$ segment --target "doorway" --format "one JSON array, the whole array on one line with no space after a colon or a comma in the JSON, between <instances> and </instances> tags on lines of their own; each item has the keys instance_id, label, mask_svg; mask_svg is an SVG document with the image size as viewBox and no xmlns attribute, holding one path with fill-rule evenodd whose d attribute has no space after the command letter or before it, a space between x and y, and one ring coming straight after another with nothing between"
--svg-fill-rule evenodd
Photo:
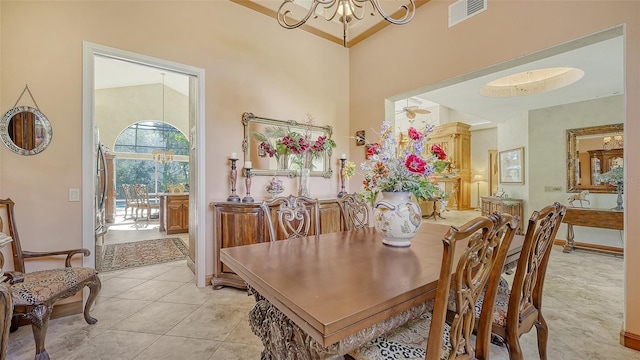
<instances>
[{"instance_id":1,"label":"doorway","mask_svg":"<svg viewBox=\"0 0 640 360\"><path fill-rule=\"evenodd\" d=\"M180 154L171 154L171 162L186 164L189 173L188 180L180 185L189 189L188 196L188 233L183 235L189 247L187 262L195 273L197 286L205 286L204 253L199 249L204 249L204 231L198 231L194 224L204 222L203 211L196 211L205 207L202 188L203 180L199 170L203 168L199 137L204 133L204 70L185 65L86 42L84 46L83 119L83 188L87 189L83 193L83 247L95 249L96 241L101 241L93 234L100 217L95 215L97 210L93 196L100 187L95 180L96 159L93 151L100 142L104 142L115 156L124 162L138 162L141 168L146 164L148 168L165 170L168 166L167 157L159 156L167 153L167 129L175 127L179 135L186 139L187 145ZM96 95L106 89L118 89L121 97L144 102L150 110L143 115L116 111L106 116L104 99L109 97ZM139 129L141 123L155 125L155 129L165 135L161 146L146 138L149 142L146 151L144 141L138 140L139 148L129 151L131 147L116 145L116 138L132 128ZM143 226L155 231L151 236L157 237L161 233L157 231L159 219L151 219L157 215L152 209L151 215L129 224L133 229ZM128 66L115 71L106 78L96 72L110 69L99 64L123 64ZM86 261L87 265L96 266L96 252L95 250ZM122 89L138 91L138 97L123 95ZM161 192L167 192L168 181L161 177ZM119 203L111 210L118 221ZM181 108L184 114L175 116L175 108ZM150 175L158 185L158 172ZM176 106L176 101L180 102L181 106ZM184 119L181 123L177 118Z\"/></svg>"}]
</instances>

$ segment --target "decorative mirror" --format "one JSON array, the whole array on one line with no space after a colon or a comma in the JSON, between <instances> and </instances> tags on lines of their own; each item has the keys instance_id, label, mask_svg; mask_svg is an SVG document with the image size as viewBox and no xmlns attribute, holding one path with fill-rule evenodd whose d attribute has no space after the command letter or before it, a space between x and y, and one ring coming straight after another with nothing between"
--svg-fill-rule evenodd
<instances>
[{"instance_id":1,"label":"decorative mirror","mask_svg":"<svg viewBox=\"0 0 640 360\"><path fill-rule=\"evenodd\" d=\"M616 187L598 181L598 175L609 171L615 166L622 163L624 149L623 124L611 124L598 126L566 130L567 148L567 192L580 192L586 190L593 193L616 193Z\"/></svg>"},{"instance_id":2,"label":"decorative mirror","mask_svg":"<svg viewBox=\"0 0 640 360\"><path fill-rule=\"evenodd\" d=\"M44 114L37 109L27 106L16 106L5 113L0 122L0 137L5 145L11 150L20 155L34 155L43 151L50 143L52 136L52 130L50 122Z\"/></svg>"},{"instance_id":3,"label":"decorative mirror","mask_svg":"<svg viewBox=\"0 0 640 360\"><path fill-rule=\"evenodd\" d=\"M309 139L317 139L325 136L328 142L334 143L331 139L332 131L331 126L318 126L305 123L301 123L291 120L284 121L258 117L251 113L244 113L242 119L244 127L244 139L242 144L245 162L250 161L252 165L251 175L268 176L281 176L296 177L301 167L302 158L300 154L296 154L289 151L283 146L282 139L290 135L294 137L307 135ZM330 163L332 150L329 148L320 155L312 158L309 165L311 176L330 178L332 174Z\"/></svg>"}]
</instances>

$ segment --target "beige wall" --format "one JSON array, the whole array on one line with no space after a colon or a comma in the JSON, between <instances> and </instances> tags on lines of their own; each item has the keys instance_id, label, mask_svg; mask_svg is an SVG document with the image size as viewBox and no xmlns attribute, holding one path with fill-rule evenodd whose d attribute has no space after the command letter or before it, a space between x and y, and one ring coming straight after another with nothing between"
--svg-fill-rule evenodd
<instances>
[{"instance_id":1,"label":"beige wall","mask_svg":"<svg viewBox=\"0 0 640 360\"><path fill-rule=\"evenodd\" d=\"M432 1L419 8L413 21L401 27L390 27L350 49L350 130L377 128L382 118L385 98L419 89L423 92L437 87L440 82L513 59L622 24L626 24L626 124L626 138L631 139L640 132L640 103L634 100L640 97L640 2L634 1L489 1L488 10L451 28L447 27L449 1ZM623 329L634 334L640 334L640 308L633 304L640 296L640 262L626 262L625 275L626 290L624 302L625 323ZM628 183L625 188L626 219L640 211L640 160L637 155L629 155L625 158ZM629 235L625 245L626 259L640 254L640 243ZM625 154L639 154L640 141L628 141ZM640 232L640 223L626 221L626 235ZM365 157L351 144L352 157L357 163ZM498 142L500 147L503 140L499 131ZM521 129L527 131L526 118ZM351 182L356 183L361 179L354 177Z\"/></svg>"},{"instance_id":2,"label":"beige wall","mask_svg":"<svg viewBox=\"0 0 640 360\"><path fill-rule=\"evenodd\" d=\"M555 201L566 204L570 194L565 192L567 180L566 173L566 130L584 127L624 122L624 96L620 95L543 109L530 112L528 133L529 137L529 151L530 187L529 207L531 210L540 208ZM622 246L619 233L615 231L595 228L574 227L576 241L618 247ZM590 207L595 208L611 208L616 206L616 194L599 194L593 193L589 195ZM563 192L544 192L544 186L558 186L562 188ZM558 233L557 238L566 239L566 226L562 225ZM602 142L601 137L598 141Z\"/></svg>"},{"instance_id":3,"label":"beige wall","mask_svg":"<svg viewBox=\"0 0 640 360\"><path fill-rule=\"evenodd\" d=\"M2 1L0 22L2 59L0 108L5 110L11 107L27 83L42 110L54 126L51 146L37 156L19 157L0 145L0 180L2 184L0 196L14 198L23 246L31 251L81 247L82 208L80 202L68 202L68 188L81 188L82 100L82 58L83 40L204 69L206 78L205 99L205 184L204 193L207 202L225 200L230 192L228 181L228 153L240 153L243 134L241 116L246 110L265 117L305 121L307 113L311 113L319 124L333 126L337 154L347 152L348 109L349 101L348 50L306 32L282 29L275 20L228 1L129 1L125 2L103 1ZM212 261L213 217L207 205L203 204L207 222L199 225L206 233L206 275L213 272ZM312 191L335 195L339 190L338 179L312 178ZM264 194L263 187L269 177L254 178L252 195L256 198ZM296 191L294 180L284 179L286 190ZM23 26L26 17L39 26ZM244 186L239 186L239 193L244 196Z\"/></svg>"},{"instance_id":4,"label":"beige wall","mask_svg":"<svg viewBox=\"0 0 640 360\"><path fill-rule=\"evenodd\" d=\"M358 129L377 130L384 117L384 98L416 89L436 86L439 82L621 24L626 24L626 98L640 98L640 1L489 1L488 10L452 28L447 28L447 1L432 1L421 7L412 22L403 26L390 26L349 50L301 31L282 30L274 20L226 1L137 2L15 1L0 1L0 107L5 110L12 106L25 84L29 85L41 109L52 122L54 133L51 147L37 156L19 157L0 146L0 196L17 200L17 214L25 247L36 251L81 245L81 204L67 202L67 190L81 184L81 157L82 41L88 41L202 68L206 71L206 189L206 201L222 200L228 195L226 155L231 151L241 152L240 114L246 110L267 117L301 120L309 112L320 122L334 126L334 137L338 143L335 153L350 153L350 158L358 163L364 158L363 150L346 138ZM625 330L640 335L640 309L632 301L640 297L640 263L626 262ZM640 210L640 157L632 155L625 158L628 183L625 189L627 214L637 214ZM626 138L631 139L640 132L640 102L626 101ZM640 254L640 241L625 241L626 259ZM337 190L337 180L318 180L313 186ZM628 141L627 154L640 153L640 141ZM627 223L627 234L639 233L640 223ZM212 219L207 215L206 230L208 239L212 239ZM353 177L350 188L357 191L359 178ZM207 273L212 273L211 256L207 255ZM22 26L27 16L35 26ZM205 252L211 254L211 241Z\"/></svg>"}]
</instances>

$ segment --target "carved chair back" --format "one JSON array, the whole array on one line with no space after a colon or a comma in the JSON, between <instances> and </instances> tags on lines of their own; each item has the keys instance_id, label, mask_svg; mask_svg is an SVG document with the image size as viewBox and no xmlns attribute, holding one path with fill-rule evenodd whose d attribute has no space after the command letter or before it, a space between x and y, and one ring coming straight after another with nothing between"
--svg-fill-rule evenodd
<instances>
[{"instance_id":1,"label":"carved chair back","mask_svg":"<svg viewBox=\"0 0 640 360\"><path fill-rule=\"evenodd\" d=\"M511 215L495 213L489 216L476 217L459 228L452 226L443 239L443 249L441 267L432 312L428 312L387 333L364 345L348 355L357 360L396 358L424 358L428 360L460 360L475 359L484 360L489 358L490 349L491 327L495 299L503 266L512 240L518 227L518 218ZM476 301L484 294L486 300L482 305L480 315L475 312ZM448 304L453 300L455 311L448 312ZM474 348L472 339L475 329L477 329Z\"/></svg>"},{"instance_id":2,"label":"carved chair back","mask_svg":"<svg viewBox=\"0 0 640 360\"><path fill-rule=\"evenodd\" d=\"M142 213L143 216L145 209L146 211L146 218L149 219L151 214L150 214L152 209L159 209L159 203L151 202L149 193L147 185L143 184L137 184L133 186L134 191L137 201L137 207ZM136 209L136 218L139 212Z\"/></svg>"},{"instance_id":3,"label":"carved chair back","mask_svg":"<svg viewBox=\"0 0 640 360\"><path fill-rule=\"evenodd\" d=\"M130 218L134 218L134 210L137 217L138 207L138 202L135 193L134 189L134 185L130 184L122 184L123 195L125 199L125 212L124 216L126 219L130 208L131 212Z\"/></svg>"},{"instance_id":4,"label":"carved chair back","mask_svg":"<svg viewBox=\"0 0 640 360\"><path fill-rule=\"evenodd\" d=\"M290 195L285 197L278 197L271 200L262 202L261 207L264 212L271 241L301 237L303 237L314 234L316 235L320 234L319 205L318 199L314 199L307 197ZM279 238L277 234L283 234Z\"/></svg>"},{"instance_id":5,"label":"carved chair back","mask_svg":"<svg viewBox=\"0 0 640 360\"><path fill-rule=\"evenodd\" d=\"M494 319L493 332L505 341L511 355L511 359L524 359L519 343L519 335L530 331L534 324L537 328L538 348L541 359L546 359L546 346L548 335L547 325L541 311L542 303L543 288L548 263L556 234L566 213L566 207L557 202L538 211L534 211L529 220L525 238L515 273L511 289L501 287L499 297L504 297L503 301L498 301L497 319ZM503 309L508 297L507 309Z\"/></svg>"},{"instance_id":6,"label":"carved chair back","mask_svg":"<svg viewBox=\"0 0 640 360\"><path fill-rule=\"evenodd\" d=\"M342 218L344 222L346 230L351 230L363 228L370 226L370 209L368 203L356 193L350 194L348 193L338 199L338 203L340 207Z\"/></svg>"},{"instance_id":7,"label":"carved chair back","mask_svg":"<svg viewBox=\"0 0 640 360\"><path fill-rule=\"evenodd\" d=\"M450 314L450 336L444 338L450 342L444 346L452 348L449 359L488 359L494 303L503 266L509 248L518 226L518 219L509 214L496 213L486 217L479 217L468 222L459 228L453 226L443 238L444 250L440 277L437 288L432 321L427 346L427 360L440 359L445 324L447 317L447 309L451 290L456 311ZM462 240L468 240L468 244L459 259L454 270L453 267L457 243ZM479 318L476 316L475 306L483 291L486 300L483 304ZM471 340L474 329L478 329L474 349Z\"/></svg>"}]
</instances>

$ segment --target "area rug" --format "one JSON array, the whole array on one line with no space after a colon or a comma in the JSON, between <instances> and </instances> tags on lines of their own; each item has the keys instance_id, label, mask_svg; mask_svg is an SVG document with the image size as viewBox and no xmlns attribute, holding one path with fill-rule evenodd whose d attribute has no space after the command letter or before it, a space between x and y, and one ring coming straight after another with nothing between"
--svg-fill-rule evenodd
<instances>
[{"instance_id":1,"label":"area rug","mask_svg":"<svg viewBox=\"0 0 640 360\"><path fill-rule=\"evenodd\" d=\"M165 239L148 240L126 243L104 245L97 249L97 260L96 269L100 272L105 272L176 261L184 259L188 253L188 248L180 238L163 238Z\"/></svg>"}]
</instances>

